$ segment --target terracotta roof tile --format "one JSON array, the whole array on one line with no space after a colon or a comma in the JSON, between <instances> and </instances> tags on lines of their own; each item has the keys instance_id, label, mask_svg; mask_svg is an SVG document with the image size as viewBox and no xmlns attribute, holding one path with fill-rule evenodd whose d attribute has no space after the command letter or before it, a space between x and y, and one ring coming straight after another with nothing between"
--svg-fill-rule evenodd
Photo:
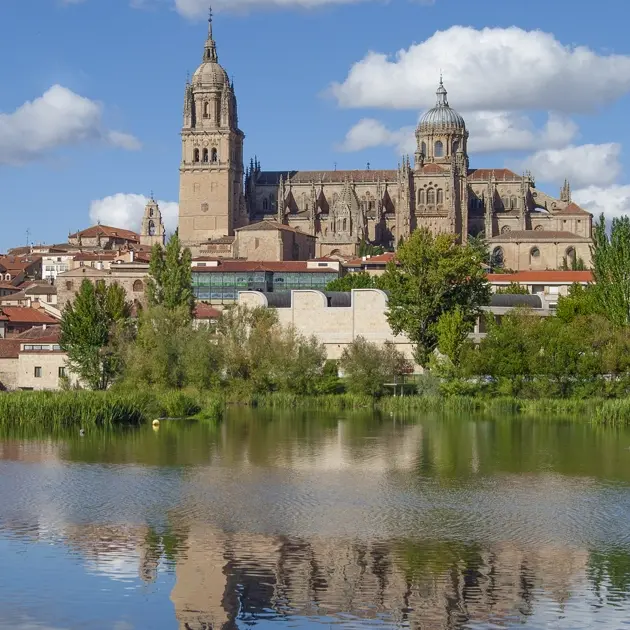
<instances>
[{"instance_id":1,"label":"terracotta roof tile","mask_svg":"<svg viewBox=\"0 0 630 630\"><path fill-rule=\"evenodd\" d=\"M590 213L580 207L576 203L570 202L565 208L552 211L552 213L558 215L558 214L565 215L580 215L591 216Z\"/></svg>"},{"instance_id":2,"label":"terracotta roof tile","mask_svg":"<svg viewBox=\"0 0 630 630\"><path fill-rule=\"evenodd\" d=\"M554 283L564 283L568 284L579 283L588 283L593 282L593 275L591 271L561 271L546 270L542 271L522 271L510 274L487 274L488 281L492 283L509 283L513 282L520 283L533 283L537 284Z\"/></svg>"},{"instance_id":3,"label":"terracotta roof tile","mask_svg":"<svg viewBox=\"0 0 630 630\"><path fill-rule=\"evenodd\" d=\"M207 304L200 303L195 306L193 314L195 319L218 319L221 315L221 311Z\"/></svg>"},{"instance_id":4,"label":"terracotta roof tile","mask_svg":"<svg viewBox=\"0 0 630 630\"><path fill-rule=\"evenodd\" d=\"M4 306L0 308L0 312L5 315L10 323L56 324L59 321L41 310L27 307L9 306Z\"/></svg>"},{"instance_id":5,"label":"terracotta roof tile","mask_svg":"<svg viewBox=\"0 0 630 630\"><path fill-rule=\"evenodd\" d=\"M19 339L11 338L13 339L0 339L0 359L17 359L19 356L20 347L20 343L21 343Z\"/></svg>"},{"instance_id":6,"label":"terracotta roof tile","mask_svg":"<svg viewBox=\"0 0 630 630\"><path fill-rule=\"evenodd\" d=\"M218 266L197 266L192 268L194 272L212 273L231 272L259 272L263 271L276 272L297 272L320 273L330 273L336 270L327 267L308 268L307 261L256 261L242 260L220 259Z\"/></svg>"},{"instance_id":7,"label":"terracotta roof tile","mask_svg":"<svg viewBox=\"0 0 630 630\"><path fill-rule=\"evenodd\" d=\"M14 338L23 342L26 340L39 340L54 343L58 342L61 334L61 325L46 325L46 327L42 326L35 326L21 333Z\"/></svg>"},{"instance_id":8,"label":"terracotta roof tile","mask_svg":"<svg viewBox=\"0 0 630 630\"><path fill-rule=\"evenodd\" d=\"M132 231L124 229L98 224L73 234L71 234L69 238L95 238L101 236L114 238L115 237L137 242L139 242L140 238L138 234Z\"/></svg>"},{"instance_id":9,"label":"terracotta roof tile","mask_svg":"<svg viewBox=\"0 0 630 630\"><path fill-rule=\"evenodd\" d=\"M359 266L380 265L388 263L395 258L395 252L386 252L386 253L379 255L369 257L364 260L363 258L357 258L350 260L345 263L345 266L350 266L354 267Z\"/></svg>"}]
</instances>

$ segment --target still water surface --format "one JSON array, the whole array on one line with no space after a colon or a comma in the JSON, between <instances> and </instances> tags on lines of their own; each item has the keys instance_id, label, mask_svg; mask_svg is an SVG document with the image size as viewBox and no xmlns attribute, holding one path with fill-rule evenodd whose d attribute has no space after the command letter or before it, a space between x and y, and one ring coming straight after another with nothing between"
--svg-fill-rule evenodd
<instances>
[{"instance_id":1,"label":"still water surface","mask_svg":"<svg viewBox=\"0 0 630 630\"><path fill-rule=\"evenodd\" d=\"M216 630L220 628L424 628L630 628L630 432L563 421L290 413L233 410L222 425L166 422L156 433L149 427L135 431L62 435L0 434L0 629L55 630L80 628Z\"/></svg>"}]
</instances>

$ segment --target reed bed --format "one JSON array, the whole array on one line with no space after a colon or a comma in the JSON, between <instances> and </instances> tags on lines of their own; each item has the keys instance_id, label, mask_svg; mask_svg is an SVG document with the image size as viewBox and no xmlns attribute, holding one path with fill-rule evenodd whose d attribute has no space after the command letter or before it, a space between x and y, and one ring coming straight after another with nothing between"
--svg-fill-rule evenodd
<instances>
[{"instance_id":1,"label":"reed bed","mask_svg":"<svg viewBox=\"0 0 630 630\"><path fill-rule=\"evenodd\" d=\"M48 429L61 429L75 427L109 427L125 425L138 425L160 417L174 417L179 418L197 416L205 419L220 420L223 414L224 402L217 396L176 391L158 392L149 390L142 392L109 391L105 392L83 391L55 392L13 392L0 394L0 426L36 426Z\"/></svg>"}]
</instances>

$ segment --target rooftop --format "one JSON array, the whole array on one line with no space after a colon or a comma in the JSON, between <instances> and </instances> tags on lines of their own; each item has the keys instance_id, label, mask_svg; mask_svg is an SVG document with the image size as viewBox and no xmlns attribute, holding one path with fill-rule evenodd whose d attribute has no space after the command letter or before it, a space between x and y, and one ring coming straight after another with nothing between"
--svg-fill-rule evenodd
<instances>
[{"instance_id":1,"label":"rooftop","mask_svg":"<svg viewBox=\"0 0 630 630\"><path fill-rule=\"evenodd\" d=\"M487 274L488 282L495 284L508 284L513 282L527 284L536 284L555 283L559 284L588 283L593 282L594 279L591 271L572 271L545 270L541 271L524 271L508 274Z\"/></svg>"},{"instance_id":2,"label":"rooftop","mask_svg":"<svg viewBox=\"0 0 630 630\"><path fill-rule=\"evenodd\" d=\"M138 234L132 231L105 225L98 224L70 235L69 238L94 238L101 236L111 238L119 238L139 242L140 238Z\"/></svg>"},{"instance_id":3,"label":"rooftop","mask_svg":"<svg viewBox=\"0 0 630 630\"><path fill-rule=\"evenodd\" d=\"M501 242L514 242L512 241L527 242L554 241L590 242L589 238L579 236L573 233L566 231L558 231L546 230L542 231L532 230L517 230L495 236L488 240L492 243Z\"/></svg>"},{"instance_id":4,"label":"rooftop","mask_svg":"<svg viewBox=\"0 0 630 630\"><path fill-rule=\"evenodd\" d=\"M468 174L468 181L489 181L494 175L495 181L521 181L522 177L510 170L503 168L497 169L469 169Z\"/></svg>"},{"instance_id":5,"label":"rooftop","mask_svg":"<svg viewBox=\"0 0 630 630\"><path fill-rule=\"evenodd\" d=\"M0 314L5 316L10 323L18 324L22 323L43 324L55 324L59 321L49 315L42 310L28 307L8 306L4 306L0 308Z\"/></svg>"},{"instance_id":6,"label":"rooftop","mask_svg":"<svg viewBox=\"0 0 630 630\"><path fill-rule=\"evenodd\" d=\"M396 182L398 178L398 172L394 170L334 170L332 171L263 171L259 172L256 180L259 185L278 186L281 177L287 182L294 184L307 183L342 183L349 181L357 183Z\"/></svg>"},{"instance_id":7,"label":"rooftop","mask_svg":"<svg viewBox=\"0 0 630 630\"><path fill-rule=\"evenodd\" d=\"M290 232L299 234L313 238L317 238L316 237L298 229L281 223L276 221L266 219L261 221L236 229L237 232L248 231L268 231L273 230Z\"/></svg>"},{"instance_id":8,"label":"rooftop","mask_svg":"<svg viewBox=\"0 0 630 630\"><path fill-rule=\"evenodd\" d=\"M228 272L302 272L314 273L330 273L335 270L330 267L308 267L308 261L259 261L239 260L221 259L211 266L193 266L193 272L215 273Z\"/></svg>"}]
</instances>

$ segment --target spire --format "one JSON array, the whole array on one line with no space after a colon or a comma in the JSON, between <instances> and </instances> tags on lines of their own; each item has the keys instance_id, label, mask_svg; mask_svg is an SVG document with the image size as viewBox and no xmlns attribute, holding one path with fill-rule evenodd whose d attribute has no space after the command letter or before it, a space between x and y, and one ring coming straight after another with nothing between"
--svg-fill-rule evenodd
<instances>
[{"instance_id":1,"label":"spire","mask_svg":"<svg viewBox=\"0 0 630 630\"><path fill-rule=\"evenodd\" d=\"M212 10L210 7L209 11L208 26L208 37L205 45L203 58L204 62L209 62L218 63L218 57L217 53L216 44L213 38L213 28L212 23L213 17Z\"/></svg>"},{"instance_id":2,"label":"spire","mask_svg":"<svg viewBox=\"0 0 630 630\"><path fill-rule=\"evenodd\" d=\"M436 92L437 99L436 104L439 108L441 106L448 107L447 92L443 84L443 79L441 71L440 74L440 79L438 88Z\"/></svg>"},{"instance_id":3,"label":"spire","mask_svg":"<svg viewBox=\"0 0 630 630\"><path fill-rule=\"evenodd\" d=\"M565 178L564 184L561 190L560 195L560 200L563 202L568 203L566 204L571 203L571 193L569 181Z\"/></svg>"}]
</instances>

